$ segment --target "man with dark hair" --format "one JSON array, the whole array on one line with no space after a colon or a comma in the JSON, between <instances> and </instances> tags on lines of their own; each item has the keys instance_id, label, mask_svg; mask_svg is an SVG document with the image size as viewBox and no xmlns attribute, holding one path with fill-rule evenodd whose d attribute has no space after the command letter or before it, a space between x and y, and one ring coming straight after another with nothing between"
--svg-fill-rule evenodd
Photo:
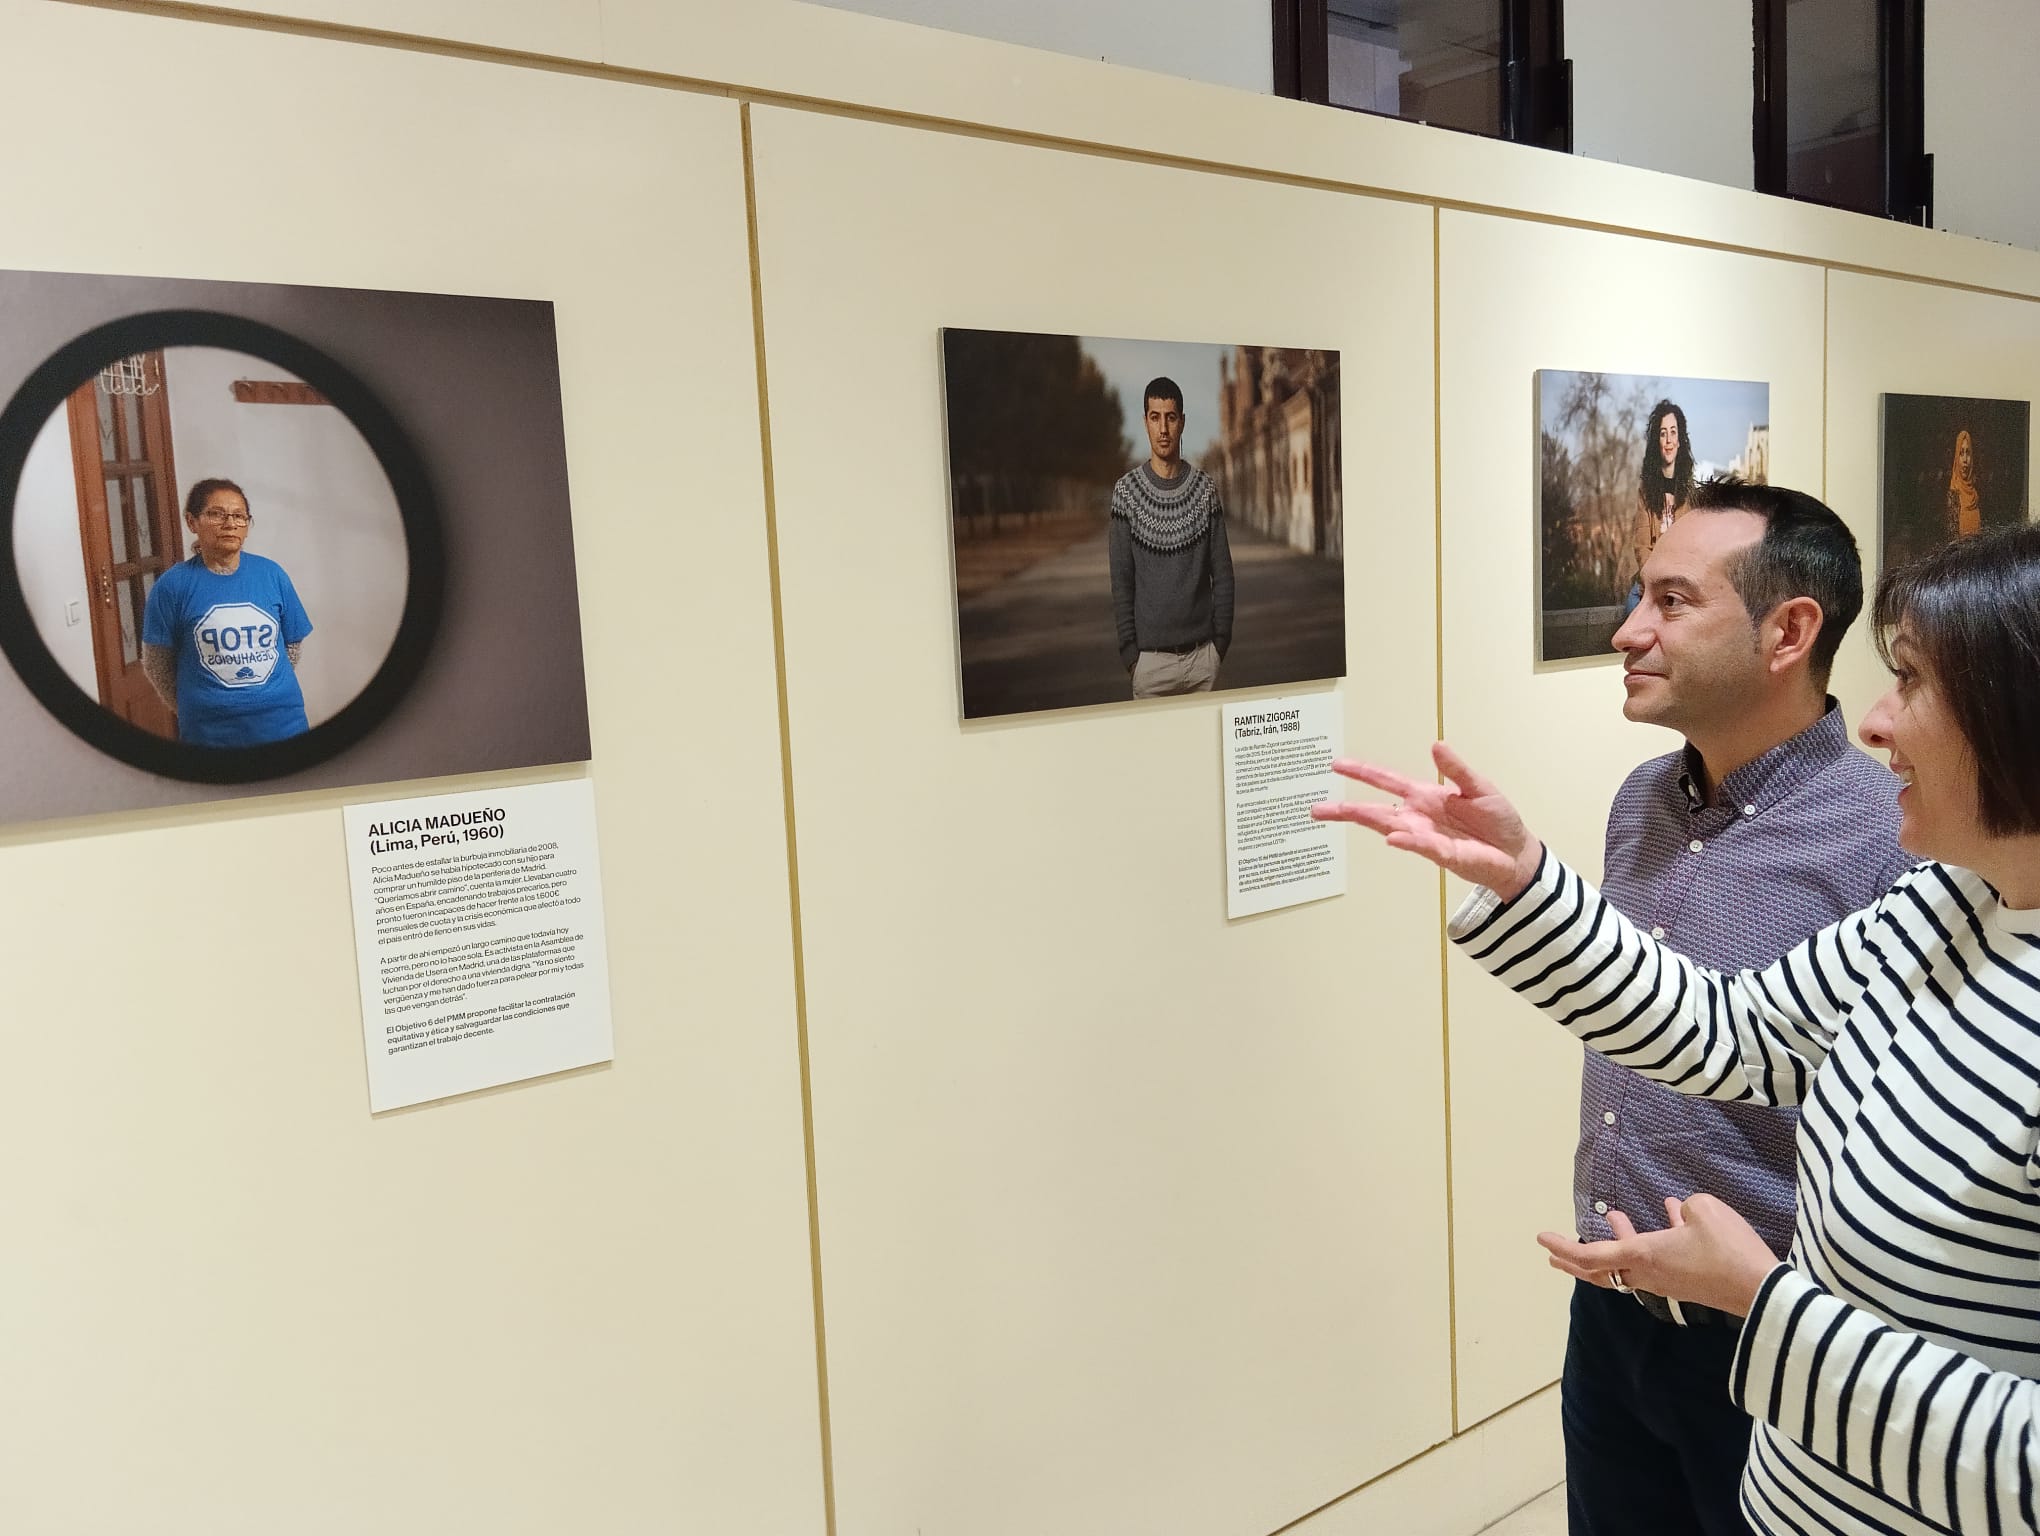
<instances>
[{"instance_id":1,"label":"man with dark hair","mask_svg":"<svg viewBox=\"0 0 2040 1536\"><path fill-rule=\"evenodd\" d=\"M1811 597L1819 606L1825 619L1811 652L1812 680L1824 688L1843 637L1862 610L1863 596L1860 563L1853 539L1830 508L1805 493L1779 487L1749 484L1730 476L1719 476L1698 486L1691 501L1694 511L1743 511L1763 519L1764 534L1731 561L1728 576L1749 615L1764 614L1793 597Z\"/></svg>"},{"instance_id":2,"label":"man with dark hair","mask_svg":"<svg viewBox=\"0 0 2040 1536\"><path fill-rule=\"evenodd\" d=\"M1766 965L1826 925L1872 902L1912 863L1897 847L1896 779L1853 746L1826 682L1840 642L1863 603L1856 541L1831 509L1802 492L1719 479L1696 488L1688 510L1661 533L1642 570L1642 600L1612 639L1624 656L1625 716L1681 732L1684 748L1635 769L1613 803L1606 834L1603 892L1630 919L1701 964L1726 970ZM1737 1498L1752 1423L1731 1401L1728 1388L1741 1319L1639 1292L1623 1294L1579 1280L1574 1295L1561 1398L1572 1536L1747 1533ZM1584 1063L1574 1186L1577 1230L1584 1241L1612 1236L1606 1214L1621 1211L1646 1229L1663 1225L1664 1198L1708 1191L1730 1202L1782 1256L1793 1234L1796 1111L1686 1098L1590 1051Z\"/></svg>"},{"instance_id":3,"label":"man with dark hair","mask_svg":"<svg viewBox=\"0 0 2040 1536\"><path fill-rule=\"evenodd\" d=\"M1151 450L1149 458L1123 475L1111 492L1109 545L1112 592L1119 654L1130 675L1135 698L1213 690L1220 664L1233 636L1233 575L1221 498L1212 478L1181 460L1182 435L1186 422L1181 389L1172 379L1160 376L1149 383L1144 394L1144 423Z\"/></svg>"}]
</instances>

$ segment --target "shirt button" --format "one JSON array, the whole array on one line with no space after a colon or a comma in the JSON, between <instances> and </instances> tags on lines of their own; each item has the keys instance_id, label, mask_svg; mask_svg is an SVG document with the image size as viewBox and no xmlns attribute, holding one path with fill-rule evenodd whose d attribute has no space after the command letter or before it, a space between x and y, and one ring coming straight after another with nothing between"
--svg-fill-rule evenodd
<instances>
[{"instance_id":1,"label":"shirt button","mask_svg":"<svg viewBox=\"0 0 2040 1536\"><path fill-rule=\"evenodd\" d=\"M1606 1125L1613 1126L1616 1122L1616 1116L1614 1112L1610 1111L1604 1111L1603 1120Z\"/></svg>"},{"instance_id":2,"label":"shirt button","mask_svg":"<svg viewBox=\"0 0 2040 1536\"><path fill-rule=\"evenodd\" d=\"M1606 1202L1602 1200L1597 1200L1594 1204L1595 1211L1599 1214L1605 1215L1608 1210L1608 1206Z\"/></svg>"},{"instance_id":3,"label":"shirt button","mask_svg":"<svg viewBox=\"0 0 2040 1536\"><path fill-rule=\"evenodd\" d=\"M1657 940L1663 940L1666 935L1666 930L1661 926L1654 926L1651 930L1651 936Z\"/></svg>"},{"instance_id":4,"label":"shirt button","mask_svg":"<svg viewBox=\"0 0 2040 1536\"><path fill-rule=\"evenodd\" d=\"M1689 844L1689 851L1696 853L1701 852L1704 846L1702 840L1694 839Z\"/></svg>"},{"instance_id":5,"label":"shirt button","mask_svg":"<svg viewBox=\"0 0 2040 1536\"><path fill-rule=\"evenodd\" d=\"M1756 815L1756 807L1752 804L1748 804L1743 807L1743 816L1750 817Z\"/></svg>"}]
</instances>

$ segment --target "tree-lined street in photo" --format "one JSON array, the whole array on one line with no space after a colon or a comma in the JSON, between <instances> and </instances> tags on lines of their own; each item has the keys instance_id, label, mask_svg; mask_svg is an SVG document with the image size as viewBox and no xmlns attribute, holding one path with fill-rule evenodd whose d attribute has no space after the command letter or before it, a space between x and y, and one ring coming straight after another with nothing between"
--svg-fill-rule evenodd
<instances>
[{"instance_id":1,"label":"tree-lined street in photo","mask_svg":"<svg viewBox=\"0 0 2040 1536\"><path fill-rule=\"evenodd\" d=\"M1233 640L1218 677L1219 688L1263 686L1341 676L1346 670L1338 353L1289 349L948 330L944 345L963 714L975 718L1129 700L1132 680L1119 654L1111 590L1108 510L1115 481L1149 454L1139 397L1154 376L1170 377L1183 392L1187 463L1210 475L1220 488L1234 573Z\"/></svg>"},{"instance_id":2,"label":"tree-lined street in photo","mask_svg":"<svg viewBox=\"0 0 2040 1536\"><path fill-rule=\"evenodd\" d=\"M1130 698L1130 678L1118 655L1111 610L1106 525L1099 519L1094 533L987 589L960 607L965 715L971 717L1060 708ZM1344 670L1343 565L1300 553L1243 528L1230 532L1235 573L1235 640L1218 677L1220 688L1250 687L1341 675ZM968 556L960 551L959 579Z\"/></svg>"}]
</instances>

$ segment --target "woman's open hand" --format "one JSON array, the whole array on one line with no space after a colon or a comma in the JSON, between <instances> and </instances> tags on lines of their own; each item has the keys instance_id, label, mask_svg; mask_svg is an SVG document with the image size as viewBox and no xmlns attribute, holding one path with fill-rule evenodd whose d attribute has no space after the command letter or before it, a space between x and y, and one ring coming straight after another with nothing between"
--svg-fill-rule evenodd
<instances>
[{"instance_id":1,"label":"woman's open hand","mask_svg":"<svg viewBox=\"0 0 2040 1536\"><path fill-rule=\"evenodd\" d=\"M1399 805L1354 801L1323 802L1312 808L1313 819L1352 821L1382 834L1388 846L1412 852L1471 882L1486 887L1511 900L1533 881L1542 859L1542 842L1530 835L1512 806L1494 785L1472 770L1449 746L1442 742L1432 745L1433 760L1448 784L1417 782L1395 771L1352 759L1335 759L1332 766L1337 773L1400 797Z\"/></svg>"},{"instance_id":2,"label":"woman's open hand","mask_svg":"<svg viewBox=\"0 0 2040 1536\"><path fill-rule=\"evenodd\" d=\"M1668 1227L1661 1231L1638 1234L1622 1211L1610 1211L1607 1218L1615 1239L1584 1243L1558 1233L1540 1233L1537 1240L1548 1251L1551 1267L1601 1286L1617 1279L1627 1287L1706 1306L1736 1316L1747 1316L1767 1276L1780 1262L1742 1215L1711 1194L1697 1193L1685 1200L1665 1199Z\"/></svg>"}]
</instances>

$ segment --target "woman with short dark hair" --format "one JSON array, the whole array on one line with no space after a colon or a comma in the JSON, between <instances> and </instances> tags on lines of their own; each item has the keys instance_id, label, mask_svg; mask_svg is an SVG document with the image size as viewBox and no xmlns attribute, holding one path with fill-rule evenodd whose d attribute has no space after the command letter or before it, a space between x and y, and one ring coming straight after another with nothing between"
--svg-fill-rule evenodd
<instances>
[{"instance_id":1,"label":"woman with short dark hair","mask_svg":"<svg viewBox=\"0 0 2040 1536\"><path fill-rule=\"evenodd\" d=\"M1352 820L1482 886L1452 919L1451 936L1470 956L1594 1049L1688 1095L1802 1106L1796 1236L1784 1263L1726 1203L1704 1192L1666 1201L1665 1227L1638 1233L1626 1213L1610 1212L1611 1242L1540 1234L1554 1267L1592 1283L1640 1289L1744 1317L1729 1388L1756 1423L1742 1488L1743 1513L1763 1533L1891 1532L1906 1536L2040 1527L2040 819L2040 527L2024 525L1954 543L1882 580L1875 619L1894 683L1860 728L1902 779L1900 844L1924 862L1875 904L1818 934L1767 969L1731 975L1702 969L1633 926L1529 834L1503 796L1440 742L1433 752L1446 787L1347 760L1338 771L1403 797L1399 805L1327 803L1318 818Z\"/></svg>"},{"instance_id":2,"label":"woman with short dark hair","mask_svg":"<svg viewBox=\"0 0 2040 1536\"><path fill-rule=\"evenodd\" d=\"M208 477L191 486L183 514L195 541L191 557L163 572L149 591L142 622L142 664L151 685L176 712L179 740L200 746L238 748L283 740L309 730L304 698L296 674L303 642L313 628L289 576L277 562L244 551L254 521L245 492L232 480Z\"/></svg>"}]
</instances>

